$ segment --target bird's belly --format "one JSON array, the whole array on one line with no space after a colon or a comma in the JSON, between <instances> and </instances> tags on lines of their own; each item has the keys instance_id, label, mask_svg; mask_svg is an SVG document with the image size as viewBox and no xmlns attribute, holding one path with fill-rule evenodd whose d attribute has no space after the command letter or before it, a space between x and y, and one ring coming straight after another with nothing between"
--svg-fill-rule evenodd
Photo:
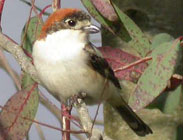
<instances>
[{"instance_id":1,"label":"bird's belly","mask_svg":"<svg viewBox=\"0 0 183 140\"><path fill-rule=\"evenodd\" d=\"M110 93L106 93L104 94L109 94L104 96L102 94L104 86L104 82L105 80L100 74L96 72L90 67L85 63L80 61L74 60L70 60L72 61L61 61L54 64L49 64L45 63L41 64L43 65L37 66L37 68L39 72L39 76L42 82L51 93L59 98L60 98L60 100L64 102L70 97L74 95L76 95L83 92L87 95L85 99L86 99L88 104L94 104L104 99L102 98L107 98Z\"/></svg>"}]
</instances>

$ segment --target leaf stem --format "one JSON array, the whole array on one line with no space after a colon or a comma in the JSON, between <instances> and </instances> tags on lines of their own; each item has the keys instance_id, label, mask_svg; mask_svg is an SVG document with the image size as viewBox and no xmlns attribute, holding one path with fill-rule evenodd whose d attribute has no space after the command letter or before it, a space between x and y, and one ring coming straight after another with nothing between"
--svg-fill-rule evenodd
<instances>
[{"instance_id":1,"label":"leaf stem","mask_svg":"<svg viewBox=\"0 0 183 140\"><path fill-rule=\"evenodd\" d=\"M54 12L55 11L59 9L60 8L61 0L53 0L52 4L52 8Z\"/></svg>"},{"instance_id":2,"label":"leaf stem","mask_svg":"<svg viewBox=\"0 0 183 140\"><path fill-rule=\"evenodd\" d=\"M5 1L6 0L0 0L0 32L2 30L1 25L1 20L3 9Z\"/></svg>"},{"instance_id":3,"label":"leaf stem","mask_svg":"<svg viewBox=\"0 0 183 140\"><path fill-rule=\"evenodd\" d=\"M143 63L147 61L152 60L152 57L147 57L140 59L128 65L115 69L114 72L122 71L128 69L141 63Z\"/></svg>"}]
</instances>

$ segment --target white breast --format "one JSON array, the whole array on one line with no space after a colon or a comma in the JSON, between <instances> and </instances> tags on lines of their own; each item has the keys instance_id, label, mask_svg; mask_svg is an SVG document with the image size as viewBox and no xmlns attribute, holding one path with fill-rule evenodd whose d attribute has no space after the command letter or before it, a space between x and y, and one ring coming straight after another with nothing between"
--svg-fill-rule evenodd
<instances>
[{"instance_id":1,"label":"white breast","mask_svg":"<svg viewBox=\"0 0 183 140\"><path fill-rule=\"evenodd\" d=\"M86 38L85 34L75 30L75 31L69 29L65 29L65 30L58 31L54 33L47 35L48 36L44 39L36 41L34 45L33 56L34 57L40 56L38 57L44 59L53 63L55 63L60 60L64 60L71 59L77 56L85 46L86 42Z\"/></svg>"},{"instance_id":2,"label":"white breast","mask_svg":"<svg viewBox=\"0 0 183 140\"><path fill-rule=\"evenodd\" d=\"M86 92L89 97L96 102L100 102L101 92L103 91L104 79L100 74L96 72L88 66L87 61L88 57L86 52L83 49L87 43L86 36L78 31L64 30L52 34L47 36L44 40L39 40L35 42L33 50L33 54L34 64L37 70L39 78L45 87L54 95L55 95L65 102L71 96L80 92ZM110 95L111 91L107 90L109 93L105 98ZM92 100L91 103L95 103Z\"/></svg>"},{"instance_id":3,"label":"white breast","mask_svg":"<svg viewBox=\"0 0 183 140\"><path fill-rule=\"evenodd\" d=\"M79 90L84 89L84 87L88 87L84 84L86 83L90 83L91 79L92 78L88 77L88 72L86 64L86 59L87 57L83 50L85 46L86 42L86 36L79 31L63 30L62 30L47 36L45 39L36 41L33 48L33 54L34 64L37 70L39 78L43 84L50 92L58 97L63 101L74 94L78 94Z\"/></svg>"}]
</instances>

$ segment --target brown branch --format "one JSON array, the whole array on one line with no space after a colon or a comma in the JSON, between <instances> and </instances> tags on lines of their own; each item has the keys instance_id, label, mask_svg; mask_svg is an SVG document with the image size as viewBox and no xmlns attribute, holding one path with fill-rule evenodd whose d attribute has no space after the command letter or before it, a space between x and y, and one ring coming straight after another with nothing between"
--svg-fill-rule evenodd
<instances>
[{"instance_id":1,"label":"brown branch","mask_svg":"<svg viewBox=\"0 0 183 140\"><path fill-rule=\"evenodd\" d=\"M39 91L40 102L48 109L54 114L57 119L61 122L61 117L60 112L61 110L55 105L46 97L43 95L45 94L43 94L40 92Z\"/></svg>"},{"instance_id":2,"label":"brown branch","mask_svg":"<svg viewBox=\"0 0 183 140\"><path fill-rule=\"evenodd\" d=\"M109 138L105 133L100 130L96 129L97 128L92 129L93 125L92 127L93 124L89 115L88 110L85 103L84 103L82 99L78 99L78 102L75 102L74 106L76 109L78 114L81 121L81 123L85 132L86 132L88 139L86 140L92 140L90 139L94 140L92 139L99 140L101 139L106 140L113 140Z\"/></svg>"},{"instance_id":3,"label":"brown branch","mask_svg":"<svg viewBox=\"0 0 183 140\"><path fill-rule=\"evenodd\" d=\"M8 52L12 54L17 61L21 67L23 71L27 72L36 82L40 83L40 82L37 76L37 73L34 66L33 66L31 62L24 53L21 47L9 40L6 36L1 33L0 34L0 47Z\"/></svg>"},{"instance_id":4,"label":"brown branch","mask_svg":"<svg viewBox=\"0 0 183 140\"><path fill-rule=\"evenodd\" d=\"M52 8L54 12L55 11L59 9L60 7L61 0L53 0L52 4Z\"/></svg>"},{"instance_id":5,"label":"brown branch","mask_svg":"<svg viewBox=\"0 0 183 140\"><path fill-rule=\"evenodd\" d=\"M17 73L12 69L7 60L1 49L0 50L0 62L2 66L8 73L12 78L15 84L19 91L21 89L21 85L20 78L19 78Z\"/></svg>"}]
</instances>

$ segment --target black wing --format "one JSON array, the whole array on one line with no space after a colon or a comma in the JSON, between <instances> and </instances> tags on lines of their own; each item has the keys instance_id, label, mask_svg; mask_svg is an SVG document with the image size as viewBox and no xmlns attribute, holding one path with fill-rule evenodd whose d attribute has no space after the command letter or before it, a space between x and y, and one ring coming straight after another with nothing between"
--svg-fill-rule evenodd
<instances>
[{"instance_id":1,"label":"black wing","mask_svg":"<svg viewBox=\"0 0 183 140\"><path fill-rule=\"evenodd\" d=\"M116 87L121 89L120 83L119 82L117 78L116 78L112 69L108 63L102 56L100 52L93 46L91 45L93 44L89 44L85 46L84 50L88 53L89 57L89 65L92 66L93 69L99 73L105 78L109 79Z\"/></svg>"}]
</instances>

